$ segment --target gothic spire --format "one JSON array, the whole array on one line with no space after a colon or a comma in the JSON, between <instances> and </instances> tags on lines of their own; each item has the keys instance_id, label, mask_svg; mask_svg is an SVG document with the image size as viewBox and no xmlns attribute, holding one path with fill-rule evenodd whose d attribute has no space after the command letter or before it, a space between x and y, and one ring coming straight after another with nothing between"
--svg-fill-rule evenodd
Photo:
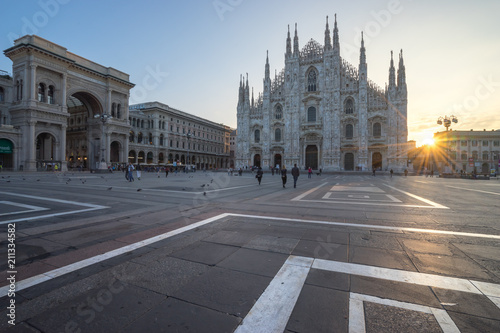
<instances>
[{"instance_id":1,"label":"gothic spire","mask_svg":"<svg viewBox=\"0 0 500 333\"><path fill-rule=\"evenodd\" d=\"M396 85L395 80L395 71L393 57L393 51L391 51L391 57L389 73L389 89L390 89Z\"/></svg>"},{"instance_id":2,"label":"gothic spire","mask_svg":"<svg viewBox=\"0 0 500 333\"><path fill-rule=\"evenodd\" d=\"M249 96L249 88L248 77L248 73L246 73L246 77L245 94L245 101L248 101L248 103L250 99Z\"/></svg>"},{"instance_id":3,"label":"gothic spire","mask_svg":"<svg viewBox=\"0 0 500 333\"><path fill-rule=\"evenodd\" d=\"M297 23L295 23L295 28L294 45L293 54L298 57L299 55L299 45L298 38L297 27Z\"/></svg>"},{"instance_id":4,"label":"gothic spire","mask_svg":"<svg viewBox=\"0 0 500 333\"><path fill-rule=\"evenodd\" d=\"M361 40L360 57L360 64L365 64L366 62L366 50L364 46L364 41L363 32L361 32Z\"/></svg>"},{"instance_id":5,"label":"gothic spire","mask_svg":"<svg viewBox=\"0 0 500 333\"><path fill-rule=\"evenodd\" d=\"M327 50L331 50L332 48L330 34L329 26L328 21L328 15L326 18L325 41L325 44L324 49Z\"/></svg>"},{"instance_id":6,"label":"gothic spire","mask_svg":"<svg viewBox=\"0 0 500 333\"><path fill-rule=\"evenodd\" d=\"M333 45L334 49L339 50L340 50L339 39L336 14L335 15L334 27L333 34Z\"/></svg>"},{"instance_id":7,"label":"gothic spire","mask_svg":"<svg viewBox=\"0 0 500 333\"><path fill-rule=\"evenodd\" d=\"M403 50L401 49L399 57L399 62L397 80L398 84L398 88L404 86L406 83L405 68L403 58Z\"/></svg>"},{"instance_id":8,"label":"gothic spire","mask_svg":"<svg viewBox=\"0 0 500 333\"><path fill-rule=\"evenodd\" d=\"M291 56L292 54L291 40L290 33L290 29L288 24L288 31L286 43L286 54L287 56Z\"/></svg>"},{"instance_id":9,"label":"gothic spire","mask_svg":"<svg viewBox=\"0 0 500 333\"><path fill-rule=\"evenodd\" d=\"M270 67L269 65L268 50L266 56L265 74L265 80L269 79L270 77Z\"/></svg>"},{"instance_id":10,"label":"gothic spire","mask_svg":"<svg viewBox=\"0 0 500 333\"><path fill-rule=\"evenodd\" d=\"M254 90L252 86L251 105L253 109L254 106Z\"/></svg>"}]
</instances>

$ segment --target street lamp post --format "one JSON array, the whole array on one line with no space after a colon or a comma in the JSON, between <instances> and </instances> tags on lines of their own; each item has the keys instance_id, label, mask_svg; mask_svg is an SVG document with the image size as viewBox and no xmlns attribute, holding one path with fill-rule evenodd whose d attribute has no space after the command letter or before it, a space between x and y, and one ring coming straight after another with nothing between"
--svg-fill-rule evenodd
<instances>
[{"instance_id":1,"label":"street lamp post","mask_svg":"<svg viewBox=\"0 0 500 333\"><path fill-rule=\"evenodd\" d=\"M187 172L189 172L191 162L189 154L190 152L190 138L191 136L190 129L186 135L188 143L187 152L187 163L188 161L187 165L188 167Z\"/></svg>"},{"instance_id":2,"label":"street lamp post","mask_svg":"<svg viewBox=\"0 0 500 333\"><path fill-rule=\"evenodd\" d=\"M449 116L439 117L436 124L445 126L447 132L449 131L449 127L450 127L452 123L458 123L458 121L457 117L456 117L452 115ZM446 170L446 172L451 172L453 168L452 165L454 164L450 162L450 153L449 138L447 134L444 144L444 148L445 152L444 157L445 161L445 167L450 168L450 170ZM442 147L442 144L438 146Z\"/></svg>"},{"instance_id":3,"label":"street lamp post","mask_svg":"<svg viewBox=\"0 0 500 333\"><path fill-rule=\"evenodd\" d=\"M104 114L98 114L94 115L95 120L96 119L100 119L102 123L101 147L100 159L99 168L101 170L107 170L107 163L105 158L106 146L107 145L105 135L105 124L108 120L112 118L110 115L106 114L102 113Z\"/></svg>"}]
</instances>

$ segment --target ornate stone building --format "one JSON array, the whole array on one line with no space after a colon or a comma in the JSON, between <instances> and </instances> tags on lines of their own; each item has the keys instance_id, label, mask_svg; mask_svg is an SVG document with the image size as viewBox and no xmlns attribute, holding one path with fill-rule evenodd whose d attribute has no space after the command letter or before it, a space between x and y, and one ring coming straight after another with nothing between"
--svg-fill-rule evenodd
<instances>
[{"instance_id":1,"label":"ornate stone building","mask_svg":"<svg viewBox=\"0 0 500 333\"><path fill-rule=\"evenodd\" d=\"M386 169L401 171L406 168L407 116L407 89L402 50L399 56L397 76L391 51L388 84L384 90L368 79L366 56L363 38L361 42L359 66L356 68L340 57L339 33L335 19L332 42L327 18L324 46L311 39L300 51L296 25L293 45L289 29L286 41L285 68L271 80L269 60L266 56L263 91L254 101L253 90L251 98L247 74L246 81L240 77L239 97L237 108L237 152L236 167L260 166L265 169L277 165L290 167L295 163L302 168L310 167L327 171Z\"/></svg>"},{"instance_id":2,"label":"ornate stone building","mask_svg":"<svg viewBox=\"0 0 500 333\"><path fill-rule=\"evenodd\" d=\"M128 149L128 105L129 91L134 85L129 82L129 75L112 68L103 66L67 51L67 49L35 35L27 35L16 40L14 46L4 51L5 55L13 61L12 77L3 75L0 81L0 109L1 113L0 146L5 147L0 153L0 157L5 167L17 170L44 170L56 163L64 171L69 166L79 166L94 168L113 162L126 162Z\"/></svg>"},{"instance_id":3,"label":"ornate stone building","mask_svg":"<svg viewBox=\"0 0 500 333\"><path fill-rule=\"evenodd\" d=\"M151 102L141 104L131 105L129 111L129 121L131 125L129 135L129 161L135 164L143 164L162 165L178 163L182 165L190 164L198 169L228 168L230 164L229 158L230 154L230 138L231 128L225 125L216 123L187 113L158 102Z\"/></svg>"}]
</instances>

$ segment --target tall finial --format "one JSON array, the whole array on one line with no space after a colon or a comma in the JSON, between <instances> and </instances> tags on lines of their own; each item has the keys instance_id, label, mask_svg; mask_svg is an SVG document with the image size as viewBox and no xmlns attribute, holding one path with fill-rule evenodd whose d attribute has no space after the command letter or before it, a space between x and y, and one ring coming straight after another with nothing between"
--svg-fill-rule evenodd
<instances>
[{"instance_id":1,"label":"tall finial","mask_svg":"<svg viewBox=\"0 0 500 333\"><path fill-rule=\"evenodd\" d=\"M340 49L339 40L339 36L337 24L337 17L335 13L334 29L333 34L333 47L339 55Z\"/></svg>"},{"instance_id":2,"label":"tall finial","mask_svg":"<svg viewBox=\"0 0 500 333\"><path fill-rule=\"evenodd\" d=\"M332 46L331 47L331 42L329 26L328 21L328 15L326 18L325 41L325 44L324 49L327 50L331 50Z\"/></svg>"},{"instance_id":3,"label":"tall finial","mask_svg":"<svg viewBox=\"0 0 500 333\"><path fill-rule=\"evenodd\" d=\"M298 56L299 54L299 47L298 38L297 27L297 23L295 23L295 29L294 44L294 48L293 52L294 56Z\"/></svg>"},{"instance_id":4,"label":"tall finial","mask_svg":"<svg viewBox=\"0 0 500 333\"><path fill-rule=\"evenodd\" d=\"M265 78L266 80L269 79L270 75L270 70L268 54L268 49L266 55L265 73Z\"/></svg>"},{"instance_id":5,"label":"tall finial","mask_svg":"<svg viewBox=\"0 0 500 333\"><path fill-rule=\"evenodd\" d=\"M364 45L364 41L363 32L361 32L361 40L360 57L360 64L365 64L366 62L366 51Z\"/></svg>"},{"instance_id":6,"label":"tall finial","mask_svg":"<svg viewBox=\"0 0 500 333\"><path fill-rule=\"evenodd\" d=\"M398 70L398 75L397 79L398 83L398 89L403 88L401 89L406 89L404 88L406 85L406 81L405 68L403 58L403 51L401 48L400 54Z\"/></svg>"},{"instance_id":7,"label":"tall finial","mask_svg":"<svg viewBox=\"0 0 500 333\"><path fill-rule=\"evenodd\" d=\"M393 57L393 52L391 49L391 57L389 73L389 88L395 87L396 84L395 71Z\"/></svg>"},{"instance_id":8,"label":"tall finial","mask_svg":"<svg viewBox=\"0 0 500 333\"><path fill-rule=\"evenodd\" d=\"M286 44L286 54L287 56L291 56L292 54L291 37L290 36L290 28L288 24L288 30Z\"/></svg>"}]
</instances>

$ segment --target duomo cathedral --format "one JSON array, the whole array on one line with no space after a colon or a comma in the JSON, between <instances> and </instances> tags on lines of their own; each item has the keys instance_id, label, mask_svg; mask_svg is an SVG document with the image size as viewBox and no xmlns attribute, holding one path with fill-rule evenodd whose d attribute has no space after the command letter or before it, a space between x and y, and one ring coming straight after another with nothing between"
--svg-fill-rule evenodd
<instances>
[{"instance_id":1,"label":"duomo cathedral","mask_svg":"<svg viewBox=\"0 0 500 333\"><path fill-rule=\"evenodd\" d=\"M248 78L240 77L239 97L237 108L237 132L236 167L260 166L264 169L284 165L290 169L295 163L302 169L309 167L326 171L347 171L376 169L402 171L407 166L407 88L402 50L399 54L397 74L392 53L389 68L389 81L384 90L368 79L365 46L362 38L358 68L354 67L340 56L339 34L335 17L332 40L327 17L323 46L311 38L300 51L297 27L292 41L289 28L286 41L285 68L271 80L269 58L266 57L263 91L256 100L250 94Z\"/></svg>"}]
</instances>

